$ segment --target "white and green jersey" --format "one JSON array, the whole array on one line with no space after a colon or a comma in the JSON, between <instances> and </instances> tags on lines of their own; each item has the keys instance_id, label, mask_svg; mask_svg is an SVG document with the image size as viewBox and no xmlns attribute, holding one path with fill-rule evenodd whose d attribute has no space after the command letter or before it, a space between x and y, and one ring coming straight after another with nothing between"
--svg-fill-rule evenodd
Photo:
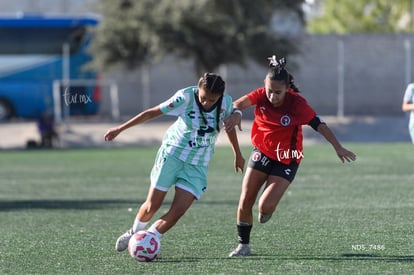
<instances>
[{"instance_id":1,"label":"white and green jersey","mask_svg":"<svg viewBox=\"0 0 414 275\"><path fill-rule=\"evenodd\" d=\"M169 99L159 105L162 112L167 115L178 116L178 119L169 127L164 136L162 144L163 149L168 153L172 154L184 162L196 165L208 166L209 161L214 152L214 147L218 134L216 117L218 105L208 112L203 111L196 102L197 85L179 90ZM220 111L219 122L220 128L225 118L233 112L232 99L230 95L224 93ZM205 119L206 119L207 125L205 123L201 113L202 111Z\"/></svg>"},{"instance_id":2,"label":"white and green jersey","mask_svg":"<svg viewBox=\"0 0 414 275\"><path fill-rule=\"evenodd\" d=\"M405 91L403 99L407 102L412 103L414 102L414 83L410 83L407 87ZM409 124L414 125L414 111L410 111Z\"/></svg>"}]
</instances>

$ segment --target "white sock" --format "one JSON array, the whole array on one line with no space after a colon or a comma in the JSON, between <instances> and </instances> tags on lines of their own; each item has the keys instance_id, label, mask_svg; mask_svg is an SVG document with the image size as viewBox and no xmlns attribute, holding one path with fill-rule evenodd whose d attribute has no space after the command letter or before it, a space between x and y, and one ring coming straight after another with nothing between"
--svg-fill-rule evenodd
<instances>
[{"instance_id":1,"label":"white sock","mask_svg":"<svg viewBox=\"0 0 414 275\"><path fill-rule=\"evenodd\" d=\"M157 235L158 238L161 238L163 234L160 233L156 228L154 224L146 231L148 231L154 233L156 235Z\"/></svg>"},{"instance_id":2,"label":"white sock","mask_svg":"<svg viewBox=\"0 0 414 275\"><path fill-rule=\"evenodd\" d=\"M149 222L142 222L138 219L136 218L135 220L132 228L134 233L135 233L141 230L145 230L144 229L148 223Z\"/></svg>"}]
</instances>

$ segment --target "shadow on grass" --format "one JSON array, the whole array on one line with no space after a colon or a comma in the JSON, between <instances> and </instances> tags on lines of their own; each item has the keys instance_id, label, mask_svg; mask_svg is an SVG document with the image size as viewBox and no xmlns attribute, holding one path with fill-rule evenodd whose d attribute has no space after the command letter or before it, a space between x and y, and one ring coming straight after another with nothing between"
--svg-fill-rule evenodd
<instances>
[{"instance_id":1,"label":"shadow on grass","mask_svg":"<svg viewBox=\"0 0 414 275\"><path fill-rule=\"evenodd\" d=\"M414 262L414 257L413 255L401 256L386 256L371 254L361 254L349 253L347 254L341 254L342 258L347 258L351 260L373 260L378 261L397 262Z\"/></svg>"},{"instance_id":2,"label":"shadow on grass","mask_svg":"<svg viewBox=\"0 0 414 275\"><path fill-rule=\"evenodd\" d=\"M44 209L55 210L59 209L68 210L86 210L97 209L114 208L123 207L123 205L126 205L135 207L140 205L144 202L141 200L96 200L90 199L82 200L51 199L47 200L20 200L0 201L0 211L12 211L32 209ZM197 201L196 204L217 205L236 205L237 201ZM162 205L171 205L171 201L165 200Z\"/></svg>"},{"instance_id":3,"label":"shadow on grass","mask_svg":"<svg viewBox=\"0 0 414 275\"><path fill-rule=\"evenodd\" d=\"M331 261L335 262L350 261L372 261L395 262L404 262L409 263L414 262L414 255L400 256L389 256L369 254L342 254L338 256L299 256L295 257L277 256L259 255L255 254L248 257L236 257L230 258L228 257L220 259L225 260L225 259L232 260L240 260L244 261L249 260L256 261L261 260L280 261ZM166 257L162 257L153 262L155 263L161 263L159 264L168 263L193 262L205 261L207 259L213 260L217 260L220 258L206 258L186 257L178 259L170 258Z\"/></svg>"},{"instance_id":4,"label":"shadow on grass","mask_svg":"<svg viewBox=\"0 0 414 275\"><path fill-rule=\"evenodd\" d=\"M336 256L308 256L300 255L296 257L290 257L282 256L274 255L276 256L263 255L255 254L249 257L242 257L243 260L247 259L256 260L292 260L326 261L374 261L397 262L414 262L414 255L403 255L395 256L391 255L368 254L346 253ZM230 258L233 259L240 259L238 258Z\"/></svg>"},{"instance_id":5,"label":"shadow on grass","mask_svg":"<svg viewBox=\"0 0 414 275\"><path fill-rule=\"evenodd\" d=\"M123 205L129 205L136 206L142 203L142 201L134 200L16 200L12 201L0 201L0 211L14 211L18 210L39 209L47 209L52 210L56 209L71 210L81 210L96 209L115 208L119 207Z\"/></svg>"}]
</instances>

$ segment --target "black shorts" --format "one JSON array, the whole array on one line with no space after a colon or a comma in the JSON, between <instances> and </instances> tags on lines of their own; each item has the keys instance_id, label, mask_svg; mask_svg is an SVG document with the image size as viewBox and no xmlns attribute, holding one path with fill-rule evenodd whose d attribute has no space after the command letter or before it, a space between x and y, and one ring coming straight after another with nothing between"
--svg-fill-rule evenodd
<instances>
[{"instance_id":1,"label":"black shorts","mask_svg":"<svg viewBox=\"0 0 414 275\"><path fill-rule=\"evenodd\" d=\"M297 171L299 166L298 162L293 161L288 165L282 163L278 161L272 159L268 157L256 148L254 148L248 162L248 167L261 171L267 174L281 177L291 182L294 180Z\"/></svg>"}]
</instances>

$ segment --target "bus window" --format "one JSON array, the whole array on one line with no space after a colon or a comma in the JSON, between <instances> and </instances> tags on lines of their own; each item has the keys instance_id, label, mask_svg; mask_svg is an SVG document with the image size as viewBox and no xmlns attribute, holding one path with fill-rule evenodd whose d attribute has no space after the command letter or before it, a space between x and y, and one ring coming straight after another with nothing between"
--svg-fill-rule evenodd
<instances>
[{"instance_id":1,"label":"bus window","mask_svg":"<svg viewBox=\"0 0 414 275\"><path fill-rule=\"evenodd\" d=\"M38 118L46 112L53 113L53 81L57 79L63 79L65 75L71 79L97 79L97 72L83 69L85 64L92 60L92 56L86 51L91 38L90 28L95 26L100 22L96 16L72 16L24 15L15 17L9 16L0 16L0 121L11 117ZM99 95L93 94L100 91L97 87L84 86L71 87L66 91L62 91L62 98L66 94L71 94L73 99L78 98L90 98L89 102L72 100L69 109L71 115L92 115L97 113L99 109ZM64 72L63 45L69 45L69 67Z\"/></svg>"}]
</instances>

